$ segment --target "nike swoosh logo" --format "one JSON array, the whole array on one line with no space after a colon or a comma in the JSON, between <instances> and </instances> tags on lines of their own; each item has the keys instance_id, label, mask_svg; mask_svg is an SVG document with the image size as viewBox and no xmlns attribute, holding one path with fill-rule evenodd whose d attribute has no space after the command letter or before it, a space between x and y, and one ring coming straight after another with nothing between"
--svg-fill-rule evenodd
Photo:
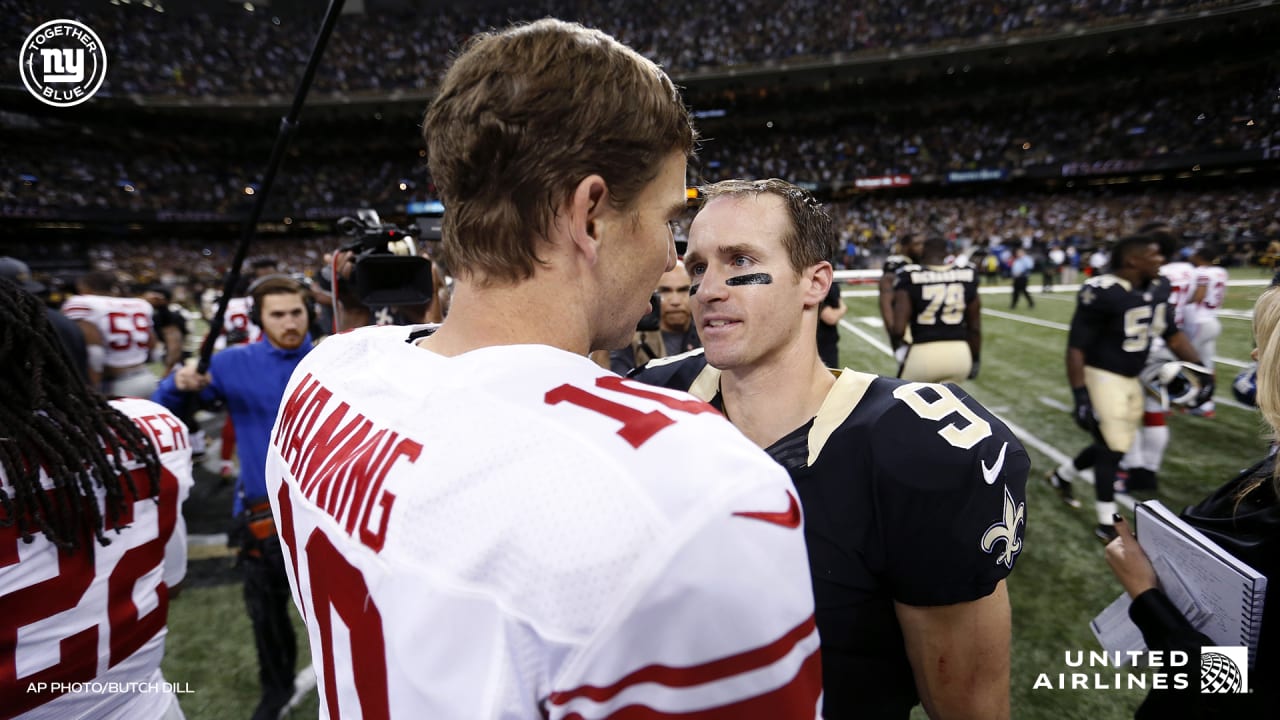
<instances>
[{"instance_id":1,"label":"nike swoosh logo","mask_svg":"<svg viewBox=\"0 0 1280 720\"><path fill-rule=\"evenodd\" d=\"M798 528L801 523L801 513L799 505L794 495L787 491L788 500L790 504L787 510L780 512L734 512L734 516L756 519L781 526L790 529Z\"/></svg>"},{"instance_id":2,"label":"nike swoosh logo","mask_svg":"<svg viewBox=\"0 0 1280 720\"><path fill-rule=\"evenodd\" d=\"M993 466L988 468L984 460L980 460L982 471L986 484L991 485L998 479L1004 463L1008 443L1005 441Z\"/></svg>"}]
</instances>

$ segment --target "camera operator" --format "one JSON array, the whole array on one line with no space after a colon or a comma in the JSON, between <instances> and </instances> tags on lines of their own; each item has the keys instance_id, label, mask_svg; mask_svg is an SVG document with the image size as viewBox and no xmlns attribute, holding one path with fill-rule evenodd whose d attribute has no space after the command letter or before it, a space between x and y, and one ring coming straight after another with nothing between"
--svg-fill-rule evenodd
<instances>
[{"instance_id":1,"label":"camera operator","mask_svg":"<svg viewBox=\"0 0 1280 720\"><path fill-rule=\"evenodd\" d=\"M641 320L631 346L610 352L610 369L621 376L638 366L642 366L654 358L671 357L701 347L701 343L692 322L689 306L690 277L682 262L677 261L675 268L661 276L655 294L659 299L657 317L652 313Z\"/></svg>"},{"instance_id":2,"label":"camera operator","mask_svg":"<svg viewBox=\"0 0 1280 720\"><path fill-rule=\"evenodd\" d=\"M274 720L293 695L297 647L288 609L291 595L268 499L264 474L269 435L286 386L295 367L313 347L308 332L310 307L306 289L287 275L269 275L256 280L250 287L252 321L263 329L264 341L231 347L213 356L208 374L199 374L193 365L185 365L161 382L152 399L173 410L182 408L185 393L198 393L202 404L224 403L236 429L241 465L233 503L233 540L239 540L239 564L244 574L244 597L253 628L257 649L262 696L253 720Z\"/></svg>"},{"instance_id":3,"label":"camera operator","mask_svg":"<svg viewBox=\"0 0 1280 720\"><path fill-rule=\"evenodd\" d=\"M433 306L433 263L418 254L415 238L394 225L382 223L375 210L360 210L356 218L342 218L338 224L352 239L333 255L330 276L334 285L329 291L335 319L334 324L338 332L370 325L400 325L439 322L444 318Z\"/></svg>"}]
</instances>

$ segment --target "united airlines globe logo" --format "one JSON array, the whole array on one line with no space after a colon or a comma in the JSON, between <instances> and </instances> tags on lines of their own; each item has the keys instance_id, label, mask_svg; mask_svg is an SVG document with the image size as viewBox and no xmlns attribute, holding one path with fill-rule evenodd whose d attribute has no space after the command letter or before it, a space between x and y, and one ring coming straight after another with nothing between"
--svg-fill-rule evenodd
<instances>
[{"instance_id":1,"label":"united airlines globe logo","mask_svg":"<svg viewBox=\"0 0 1280 720\"><path fill-rule=\"evenodd\" d=\"M22 46L19 57L20 76L27 90L40 101L55 107L71 107L87 101L98 91L105 78L107 66L107 58L104 46L98 36L87 26L74 20L60 19L44 23L29 34Z\"/></svg>"},{"instance_id":2,"label":"united airlines globe logo","mask_svg":"<svg viewBox=\"0 0 1280 720\"><path fill-rule=\"evenodd\" d=\"M1207 651L1202 653L1201 662L1202 693L1239 693L1243 691L1242 677L1240 669L1232 659L1221 653Z\"/></svg>"}]
</instances>

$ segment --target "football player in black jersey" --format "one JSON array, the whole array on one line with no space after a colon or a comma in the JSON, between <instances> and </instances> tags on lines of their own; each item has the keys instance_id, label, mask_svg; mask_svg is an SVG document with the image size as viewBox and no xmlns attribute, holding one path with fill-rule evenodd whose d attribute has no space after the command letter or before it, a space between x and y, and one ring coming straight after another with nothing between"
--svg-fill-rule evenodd
<instances>
[{"instance_id":1,"label":"football player in black jersey","mask_svg":"<svg viewBox=\"0 0 1280 720\"><path fill-rule=\"evenodd\" d=\"M918 382L956 382L977 377L981 345L981 305L977 290L977 276L974 268L958 268L945 262L947 250L945 238L933 236L924 242L921 264L909 264L898 270L895 288L894 316L890 331L895 347L901 344L909 327L912 338L905 358L900 365L898 377Z\"/></svg>"},{"instance_id":2,"label":"football player in black jersey","mask_svg":"<svg viewBox=\"0 0 1280 720\"><path fill-rule=\"evenodd\" d=\"M897 252L888 256L883 265L883 271L879 284L879 302L882 319L893 349L898 355L898 360L902 360L900 350L903 341L900 337L896 342L891 331L895 317L894 308L896 302L895 285L898 270L907 265L919 262L923 252L924 237L907 233L897 245Z\"/></svg>"},{"instance_id":3,"label":"football player in black jersey","mask_svg":"<svg viewBox=\"0 0 1280 720\"><path fill-rule=\"evenodd\" d=\"M710 402L790 473L801 499L822 649L825 718L906 718L919 701L931 717L1009 718L1010 610L1005 580L1022 548L1026 520L1025 485L1030 463L1024 449L1003 423L956 386L918 383L823 367L812 340L821 304L831 282L832 225L829 215L807 192L780 180L722 182L703 189L706 202L692 224L685 262L692 278L691 310L705 349L650 363L632 376L646 382L688 391Z\"/></svg>"},{"instance_id":4,"label":"football player in black jersey","mask_svg":"<svg viewBox=\"0 0 1280 720\"><path fill-rule=\"evenodd\" d=\"M1163 337L1169 350L1178 358L1199 365L1200 359L1185 334L1177 327L1169 300L1170 286L1158 273L1164 260L1158 240L1148 235L1134 235L1119 240L1111 256L1111 272L1089 279L1080 289L1070 328L1066 358L1067 377L1074 395L1076 424L1091 434L1094 441L1070 463L1066 463L1047 477L1066 503L1076 506L1068 476L1074 474L1074 468L1094 467L1097 522L1095 533L1104 543L1114 539L1114 482L1119 461L1132 444L1143 418L1143 390L1138 378L1147 360L1152 336ZM1213 396L1213 375L1200 372L1201 389L1194 406Z\"/></svg>"}]
</instances>

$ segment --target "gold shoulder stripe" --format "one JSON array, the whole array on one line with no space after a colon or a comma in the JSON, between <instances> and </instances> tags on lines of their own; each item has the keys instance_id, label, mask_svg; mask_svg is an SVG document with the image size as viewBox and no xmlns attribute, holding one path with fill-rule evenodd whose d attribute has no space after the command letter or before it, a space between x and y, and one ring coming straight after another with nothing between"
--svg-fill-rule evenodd
<instances>
[{"instance_id":1,"label":"gold shoulder stripe","mask_svg":"<svg viewBox=\"0 0 1280 720\"><path fill-rule=\"evenodd\" d=\"M719 391L721 371L707 364L699 374L689 388L688 392L703 401L710 403Z\"/></svg>"},{"instance_id":2,"label":"gold shoulder stripe","mask_svg":"<svg viewBox=\"0 0 1280 720\"><path fill-rule=\"evenodd\" d=\"M862 399L876 375L844 369L829 392L816 417L808 437L809 454L807 464L812 465L834 431L845 421Z\"/></svg>"}]
</instances>

